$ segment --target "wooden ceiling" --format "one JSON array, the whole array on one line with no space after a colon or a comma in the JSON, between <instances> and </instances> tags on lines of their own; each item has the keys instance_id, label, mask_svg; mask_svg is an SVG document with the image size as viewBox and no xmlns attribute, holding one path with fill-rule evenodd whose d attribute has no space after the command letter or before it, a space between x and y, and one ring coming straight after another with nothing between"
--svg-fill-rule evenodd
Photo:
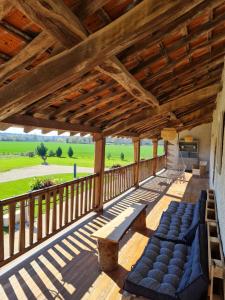
<instances>
[{"instance_id":1,"label":"wooden ceiling","mask_svg":"<svg viewBox=\"0 0 225 300\"><path fill-rule=\"evenodd\" d=\"M147 138L159 136L162 128L172 126L180 131L207 122L211 122L217 94L221 87L220 81L223 68L225 51L225 1L217 0L145 0L141 1L133 0L16 0L10 1L0 0L0 129L4 130L12 125L24 126L26 133L35 128L41 128L46 132L53 130L88 133L99 133L105 136L123 136Z\"/></svg>"}]
</instances>

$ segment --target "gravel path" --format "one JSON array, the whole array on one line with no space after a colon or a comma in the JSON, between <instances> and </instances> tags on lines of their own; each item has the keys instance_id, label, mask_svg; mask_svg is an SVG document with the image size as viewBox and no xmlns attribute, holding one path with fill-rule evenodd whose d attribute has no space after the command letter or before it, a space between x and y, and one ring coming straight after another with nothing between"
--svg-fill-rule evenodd
<instances>
[{"instance_id":1,"label":"gravel path","mask_svg":"<svg viewBox=\"0 0 225 300\"><path fill-rule=\"evenodd\" d=\"M49 165L41 165L37 166L30 167L15 169L4 172L0 172L0 182L6 182L16 180L33 177L38 176L42 176L54 174L61 174L72 173L73 175L73 166L50 165ZM94 169L93 168L81 167L77 167L77 173L93 173Z\"/></svg>"}]
</instances>

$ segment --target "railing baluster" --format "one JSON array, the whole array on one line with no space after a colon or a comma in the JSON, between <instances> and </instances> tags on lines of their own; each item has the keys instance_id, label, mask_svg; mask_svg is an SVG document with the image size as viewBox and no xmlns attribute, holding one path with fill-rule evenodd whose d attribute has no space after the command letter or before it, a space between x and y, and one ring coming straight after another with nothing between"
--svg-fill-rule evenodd
<instances>
[{"instance_id":1,"label":"railing baluster","mask_svg":"<svg viewBox=\"0 0 225 300\"><path fill-rule=\"evenodd\" d=\"M3 224L4 226L3 221L3 207L4 206L0 205L0 261L1 263L4 259L4 231Z\"/></svg>"},{"instance_id":2,"label":"railing baluster","mask_svg":"<svg viewBox=\"0 0 225 300\"><path fill-rule=\"evenodd\" d=\"M38 214L37 229L37 239L39 242L42 238L42 198L43 194L42 194L38 196Z\"/></svg>"},{"instance_id":3,"label":"railing baluster","mask_svg":"<svg viewBox=\"0 0 225 300\"><path fill-rule=\"evenodd\" d=\"M11 203L9 206L9 252L10 256L13 256L14 252L15 233L15 213L16 203Z\"/></svg>"},{"instance_id":4,"label":"railing baluster","mask_svg":"<svg viewBox=\"0 0 225 300\"><path fill-rule=\"evenodd\" d=\"M76 190L75 205L75 219L77 219L79 215L79 183L77 183L75 184Z\"/></svg>"},{"instance_id":5,"label":"railing baluster","mask_svg":"<svg viewBox=\"0 0 225 300\"><path fill-rule=\"evenodd\" d=\"M52 232L53 234L56 230L57 224L57 192L55 189L53 192L53 204L52 219Z\"/></svg>"},{"instance_id":6,"label":"railing baluster","mask_svg":"<svg viewBox=\"0 0 225 300\"><path fill-rule=\"evenodd\" d=\"M89 211L92 209L92 182L93 180L92 177L89 181L89 209L88 207Z\"/></svg>"},{"instance_id":7,"label":"railing baluster","mask_svg":"<svg viewBox=\"0 0 225 300\"><path fill-rule=\"evenodd\" d=\"M64 190L65 189L61 188L59 190L59 228L63 227L62 226L63 216L63 198Z\"/></svg>"},{"instance_id":8,"label":"railing baluster","mask_svg":"<svg viewBox=\"0 0 225 300\"><path fill-rule=\"evenodd\" d=\"M82 217L83 213L84 206L83 208L84 205L83 204L83 200L84 196L83 198L84 194L83 196L84 192L84 183L85 182L81 181L80 196L80 214Z\"/></svg>"},{"instance_id":9,"label":"railing baluster","mask_svg":"<svg viewBox=\"0 0 225 300\"><path fill-rule=\"evenodd\" d=\"M50 209L50 192L46 192L45 194L46 204L46 213L45 218L46 222L45 226L46 230L46 236L50 235L49 234L49 225Z\"/></svg>"},{"instance_id":10,"label":"railing baluster","mask_svg":"<svg viewBox=\"0 0 225 300\"><path fill-rule=\"evenodd\" d=\"M86 178L85 183L85 188L84 203L85 208L84 212L86 213L88 210L89 203L88 202L88 182L89 182Z\"/></svg>"},{"instance_id":11,"label":"railing baluster","mask_svg":"<svg viewBox=\"0 0 225 300\"><path fill-rule=\"evenodd\" d=\"M68 217L69 203L69 193L68 184L65 189L66 189L65 200L65 225L68 224Z\"/></svg>"},{"instance_id":12,"label":"railing baluster","mask_svg":"<svg viewBox=\"0 0 225 300\"><path fill-rule=\"evenodd\" d=\"M70 187L70 221L72 221L74 217L74 189L75 185L73 184L71 184Z\"/></svg>"},{"instance_id":13,"label":"railing baluster","mask_svg":"<svg viewBox=\"0 0 225 300\"><path fill-rule=\"evenodd\" d=\"M34 227L34 197L30 197L29 200L29 244L32 245L33 245L33 241Z\"/></svg>"},{"instance_id":14,"label":"railing baluster","mask_svg":"<svg viewBox=\"0 0 225 300\"><path fill-rule=\"evenodd\" d=\"M24 251L25 247L25 200L22 200L20 203L20 217L19 234L19 251L22 252Z\"/></svg>"}]
</instances>

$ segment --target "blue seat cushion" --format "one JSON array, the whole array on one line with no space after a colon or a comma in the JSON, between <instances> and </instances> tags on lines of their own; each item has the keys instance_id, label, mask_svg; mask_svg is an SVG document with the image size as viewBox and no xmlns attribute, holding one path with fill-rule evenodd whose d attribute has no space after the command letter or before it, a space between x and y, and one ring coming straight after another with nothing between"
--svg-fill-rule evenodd
<instances>
[{"instance_id":1,"label":"blue seat cushion","mask_svg":"<svg viewBox=\"0 0 225 300\"><path fill-rule=\"evenodd\" d=\"M167 241L163 241L153 236L145 249L143 254L132 270L129 274L125 282L124 289L131 293L152 299L163 300L172 300L177 299L176 291L179 286L182 275L183 274L185 265L190 254L191 248L183 244L178 244Z\"/></svg>"},{"instance_id":2,"label":"blue seat cushion","mask_svg":"<svg viewBox=\"0 0 225 300\"><path fill-rule=\"evenodd\" d=\"M171 201L166 211L168 213L174 215L180 216L184 216L184 215L192 217L192 216L194 212L195 204L186 202L181 202Z\"/></svg>"},{"instance_id":3,"label":"blue seat cushion","mask_svg":"<svg viewBox=\"0 0 225 300\"><path fill-rule=\"evenodd\" d=\"M142 256L132 269L125 280L124 289L133 294L156 300L191 300L199 300L207 293L208 277L207 271L208 269L207 265L208 261L207 252L207 242L206 225L199 225L192 246L161 240L155 237L152 237L146 247Z\"/></svg>"},{"instance_id":4,"label":"blue seat cushion","mask_svg":"<svg viewBox=\"0 0 225 300\"><path fill-rule=\"evenodd\" d=\"M186 243L186 239L185 236L192 223L192 219L190 215L185 215L182 217L178 215L174 214L176 215L169 214L166 212L164 212L161 217L159 225L157 229L154 234L155 237L166 240L181 243Z\"/></svg>"}]
</instances>

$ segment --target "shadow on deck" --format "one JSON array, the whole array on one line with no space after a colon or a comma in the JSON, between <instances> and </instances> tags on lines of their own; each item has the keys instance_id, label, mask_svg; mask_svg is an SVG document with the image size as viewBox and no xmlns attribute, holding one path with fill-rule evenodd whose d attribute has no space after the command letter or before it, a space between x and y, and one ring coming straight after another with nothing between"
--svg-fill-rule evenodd
<instances>
[{"instance_id":1,"label":"shadow on deck","mask_svg":"<svg viewBox=\"0 0 225 300\"><path fill-rule=\"evenodd\" d=\"M149 238L158 225L163 210L166 209L171 200L182 201L184 200L193 202L197 200L201 191L199 190L208 188L208 179L192 177L187 173L183 181L174 181L174 175L169 171L165 171L157 176L148 180L137 189L107 204L102 214L93 213L78 225L74 224L72 229L53 242L3 275L0 277L0 300L7 299L82 299L120 299L124 279L131 267L137 260L140 256ZM148 203L147 228L145 235L130 230L124 237L120 246L119 259L119 268L115 271L108 273L104 273L99 270L96 244L96 240L90 236L91 234L115 217L132 204L143 200Z\"/></svg>"}]
</instances>

